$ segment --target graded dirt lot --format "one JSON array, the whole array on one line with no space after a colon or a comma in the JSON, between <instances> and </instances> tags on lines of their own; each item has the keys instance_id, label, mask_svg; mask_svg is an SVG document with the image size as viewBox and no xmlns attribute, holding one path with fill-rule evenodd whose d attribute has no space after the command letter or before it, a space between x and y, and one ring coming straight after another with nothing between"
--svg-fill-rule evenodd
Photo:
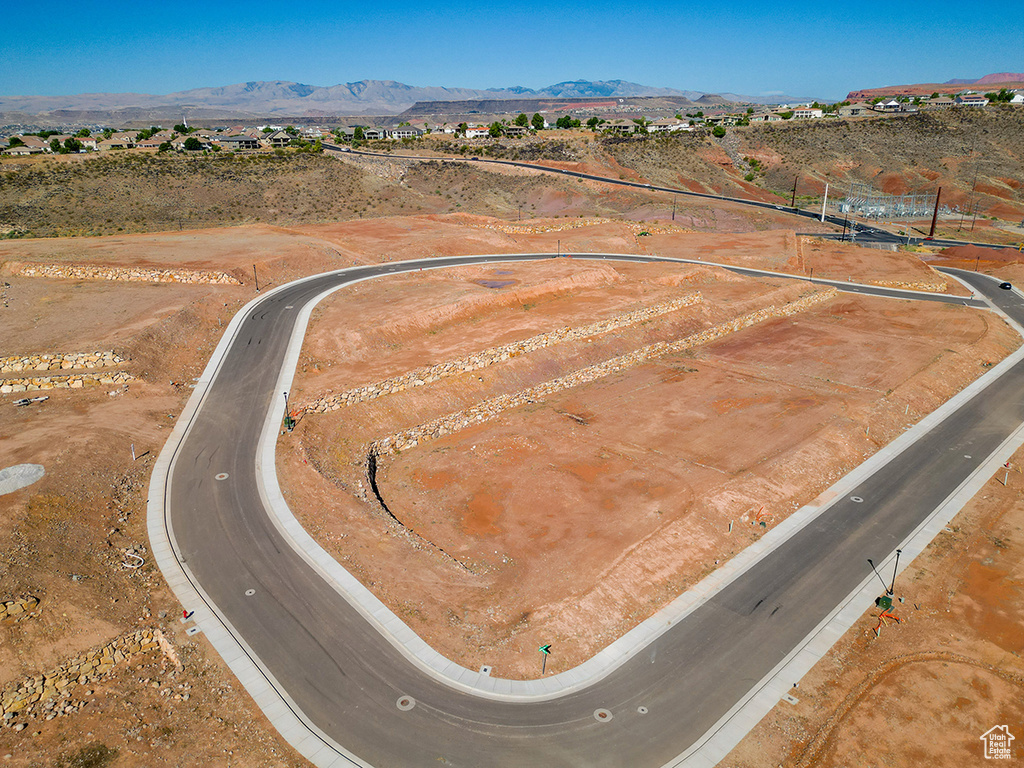
<instances>
[{"instance_id":1,"label":"graded dirt lot","mask_svg":"<svg viewBox=\"0 0 1024 768\"><path fill-rule=\"evenodd\" d=\"M306 413L280 453L288 500L316 537L438 649L463 663L493 662L499 675L535 677L537 639L557 646L548 668L555 672L585 658L779 520L1005 354L1018 342L993 315L956 307L832 295L810 281L750 280L711 267L602 264L569 257L536 263L425 272L345 288L315 312L294 395L298 403L556 330L610 321L699 292L702 301L572 341L554 343L487 368L325 414ZM365 263L463 253L612 251L715 258L726 263L889 284L945 283L916 257L798 239L772 219L748 220L723 240L661 221L614 220L599 215L518 222L460 213L281 227L266 224L91 238L14 240L0 242L0 286L5 282L0 357L113 349L133 381L44 392L50 400L21 408L11 405L23 392L0 394L0 468L22 462L46 466L41 482L0 498L0 601L35 595L40 605L25 618L0 622L0 687L5 691L141 628L162 630L179 661L152 649L118 660L109 674L20 712L0 732L0 755L9 765L301 765L201 637L187 637L178 605L149 557L144 502L153 460L229 318L256 293L253 264L261 290L305 274ZM615 371L380 460L379 493L401 523L387 519L365 483L366 443L503 393L516 393L655 344L673 342L771 307L785 307L811 297L790 315L756 317L747 327ZM229 275L237 286L25 277L18 269L29 264L194 270Z\"/></svg>"},{"instance_id":2,"label":"graded dirt lot","mask_svg":"<svg viewBox=\"0 0 1024 768\"><path fill-rule=\"evenodd\" d=\"M454 270L355 286L326 301L310 329L292 399L295 404L448 361L566 326L578 327L699 290L703 303L606 334L567 342L338 410L304 415L296 432L281 440L280 468L289 501L309 530L436 648L469 668L492 664L497 676L536 677L535 647L550 641L559 651L548 664L556 673L579 663L650 614L802 504L809 503L835 479L971 380L1017 343L1000 321L960 307L838 295L793 316L765 322L557 393L376 461L376 500L366 466L373 441L488 400L508 396L651 344L679 339L764 307L786 305L815 290L811 283L747 279L704 267L637 266L563 260Z\"/></svg>"}]
</instances>

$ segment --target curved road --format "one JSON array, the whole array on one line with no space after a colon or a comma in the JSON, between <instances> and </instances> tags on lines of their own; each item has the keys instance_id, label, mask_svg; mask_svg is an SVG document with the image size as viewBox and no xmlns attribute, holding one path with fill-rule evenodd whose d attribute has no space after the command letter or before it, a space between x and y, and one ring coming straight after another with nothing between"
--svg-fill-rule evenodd
<instances>
[{"instance_id":1,"label":"curved road","mask_svg":"<svg viewBox=\"0 0 1024 768\"><path fill-rule=\"evenodd\" d=\"M288 707L311 727L284 735L322 765L423 766L672 766L870 574L867 558L881 562L1024 420L1024 363L1019 363L853 491L864 503L843 498L642 651L593 685L548 701L515 702L486 699L449 687L414 666L288 543L266 512L256 469L265 417L281 396L277 383L298 313L333 287L398 271L480 262L521 261L553 256L510 254L354 268L290 284L253 303L223 343L227 348L180 441L171 439L160 457L172 459L165 483L156 471L151 489L150 524L165 526L178 562L223 625L238 641ZM974 276L978 289L993 294L1019 322L1024 322L1019 296L990 289L991 282ZM658 258L591 255L586 257L671 262ZM395 706L405 696L416 702L410 710ZM594 714L603 707L614 715L601 721ZM872 289L872 293L900 296L901 292Z\"/></svg>"}]
</instances>

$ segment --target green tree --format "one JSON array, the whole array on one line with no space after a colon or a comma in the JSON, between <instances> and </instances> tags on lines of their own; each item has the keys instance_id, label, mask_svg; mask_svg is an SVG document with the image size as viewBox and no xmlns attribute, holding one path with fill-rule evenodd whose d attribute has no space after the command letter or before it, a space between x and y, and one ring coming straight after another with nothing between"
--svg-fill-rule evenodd
<instances>
[{"instance_id":1,"label":"green tree","mask_svg":"<svg viewBox=\"0 0 1024 768\"><path fill-rule=\"evenodd\" d=\"M82 128L74 135L79 138L90 137L91 133L90 129L86 128Z\"/></svg>"},{"instance_id":2,"label":"green tree","mask_svg":"<svg viewBox=\"0 0 1024 768\"><path fill-rule=\"evenodd\" d=\"M726 129L722 126L715 126L712 131L712 135L717 138L725 137L726 133Z\"/></svg>"},{"instance_id":3,"label":"green tree","mask_svg":"<svg viewBox=\"0 0 1024 768\"><path fill-rule=\"evenodd\" d=\"M592 130L596 130L598 126L601 122L600 118L594 116L587 120L587 127Z\"/></svg>"},{"instance_id":4,"label":"green tree","mask_svg":"<svg viewBox=\"0 0 1024 768\"><path fill-rule=\"evenodd\" d=\"M525 113L521 113L515 118L514 123L515 125L523 127L527 127L529 123L529 119Z\"/></svg>"},{"instance_id":5,"label":"green tree","mask_svg":"<svg viewBox=\"0 0 1024 768\"><path fill-rule=\"evenodd\" d=\"M567 115L563 115L557 119L556 123L556 127L560 129L567 129L571 127L572 122L572 118Z\"/></svg>"},{"instance_id":6,"label":"green tree","mask_svg":"<svg viewBox=\"0 0 1024 768\"><path fill-rule=\"evenodd\" d=\"M62 148L61 144L59 139L53 139L50 143L50 148L53 153L60 153Z\"/></svg>"},{"instance_id":7,"label":"green tree","mask_svg":"<svg viewBox=\"0 0 1024 768\"><path fill-rule=\"evenodd\" d=\"M158 150L159 153L169 152L172 148L172 145L170 141L165 141L159 145Z\"/></svg>"},{"instance_id":8,"label":"green tree","mask_svg":"<svg viewBox=\"0 0 1024 768\"><path fill-rule=\"evenodd\" d=\"M298 136L298 131L293 125L287 125L284 130L291 136Z\"/></svg>"},{"instance_id":9,"label":"green tree","mask_svg":"<svg viewBox=\"0 0 1024 768\"><path fill-rule=\"evenodd\" d=\"M354 129L353 138L354 141L365 141L365 134L364 129L360 126L358 126Z\"/></svg>"},{"instance_id":10,"label":"green tree","mask_svg":"<svg viewBox=\"0 0 1024 768\"><path fill-rule=\"evenodd\" d=\"M488 132L491 137L496 138L500 137L503 133L503 129L500 123L496 121L492 123L489 127Z\"/></svg>"},{"instance_id":11,"label":"green tree","mask_svg":"<svg viewBox=\"0 0 1024 768\"><path fill-rule=\"evenodd\" d=\"M74 138L67 138L64 142L64 147L67 152L73 153L77 153L81 151L83 144Z\"/></svg>"},{"instance_id":12,"label":"green tree","mask_svg":"<svg viewBox=\"0 0 1024 768\"><path fill-rule=\"evenodd\" d=\"M12 136L9 139L8 147L11 148L19 146L24 146L24 141L18 136Z\"/></svg>"},{"instance_id":13,"label":"green tree","mask_svg":"<svg viewBox=\"0 0 1024 768\"><path fill-rule=\"evenodd\" d=\"M468 124L462 121L457 127L456 134L454 135L465 137L467 133L468 129Z\"/></svg>"},{"instance_id":14,"label":"green tree","mask_svg":"<svg viewBox=\"0 0 1024 768\"><path fill-rule=\"evenodd\" d=\"M180 135L184 135L190 133L196 129L190 128L184 124L177 124L173 126L173 130Z\"/></svg>"},{"instance_id":15,"label":"green tree","mask_svg":"<svg viewBox=\"0 0 1024 768\"><path fill-rule=\"evenodd\" d=\"M785 112L778 113L780 118L787 120L791 119L793 115L793 111L787 111Z\"/></svg>"},{"instance_id":16,"label":"green tree","mask_svg":"<svg viewBox=\"0 0 1024 768\"><path fill-rule=\"evenodd\" d=\"M939 93L937 92L933 92L929 98L930 98L934 99L939 97Z\"/></svg>"},{"instance_id":17,"label":"green tree","mask_svg":"<svg viewBox=\"0 0 1024 768\"><path fill-rule=\"evenodd\" d=\"M544 119L539 113L535 113L532 117L531 122L533 129L539 131L544 129Z\"/></svg>"},{"instance_id":18,"label":"green tree","mask_svg":"<svg viewBox=\"0 0 1024 768\"><path fill-rule=\"evenodd\" d=\"M202 149L202 145L198 138L191 136L184 141L183 148L187 151L197 151Z\"/></svg>"}]
</instances>

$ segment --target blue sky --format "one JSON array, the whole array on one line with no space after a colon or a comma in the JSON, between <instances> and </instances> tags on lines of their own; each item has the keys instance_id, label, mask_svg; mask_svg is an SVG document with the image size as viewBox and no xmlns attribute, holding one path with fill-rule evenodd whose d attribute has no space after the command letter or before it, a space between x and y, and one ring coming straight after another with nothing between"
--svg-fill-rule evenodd
<instances>
[{"instance_id":1,"label":"blue sky","mask_svg":"<svg viewBox=\"0 0 1024 768\"><path fill-rule=\"evenodd\" d=\"M3 15L5 30L0 47L0 95L106 92L160 93L253 80L290 80L321 86L367 79L390 79L418 86L437 85L479 88L519 85L535 88L571 79L622 79L653 86L759 95L771 92L839 99L851 89L982 76L991 72L1024 70L1024 2L955 2L786 2L610 2L606 0L547 2L470 3L460 0L434 3L396 1L379 4L327 3L307 8L237 3L105 6L73 6L78 12L21 3L7 4Z\"/></svg>"}]
</instances>

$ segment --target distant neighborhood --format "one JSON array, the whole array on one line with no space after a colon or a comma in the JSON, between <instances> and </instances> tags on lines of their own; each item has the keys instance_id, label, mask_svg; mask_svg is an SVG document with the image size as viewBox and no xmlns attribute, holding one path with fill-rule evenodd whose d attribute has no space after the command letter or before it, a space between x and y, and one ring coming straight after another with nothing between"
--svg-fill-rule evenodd
<instances>
[{"instance_id":1,"label":"distant neighborhood","mask_svg":"<svg viewBox=\"0 0 1024 768\"><path fill-rule=\"evenodd\" d=\"M52 130L18 133L0 138L3 156L83 153L138 149L181 152L321 151L324 143L357 145L370 141L390 140L408 142L432 134L474 138L524 137L541 131L583 129L610 136L631 136L639 134L668 134L710 129L715 136L724 135L724 128L789 121L907 115L927 110L954 108L985 108L992 104L1024 105L1024 90L1003 90L984 94L973 91L917 97L874 98L871 102L781 105L769 108L750 106L739 112L719 107L671 116L617 117L614 113L596 114L593 107L566 108L556 119L552 113L511 116L487 123L465 122L432 122L424 118L389 127L379 125L321 126L266 125L254 126L223 126L211 129L191 127L185 121L168 129L158 126L140 130L117 130L99 125L69 133Z\"/></svg>"}]
</instances>

